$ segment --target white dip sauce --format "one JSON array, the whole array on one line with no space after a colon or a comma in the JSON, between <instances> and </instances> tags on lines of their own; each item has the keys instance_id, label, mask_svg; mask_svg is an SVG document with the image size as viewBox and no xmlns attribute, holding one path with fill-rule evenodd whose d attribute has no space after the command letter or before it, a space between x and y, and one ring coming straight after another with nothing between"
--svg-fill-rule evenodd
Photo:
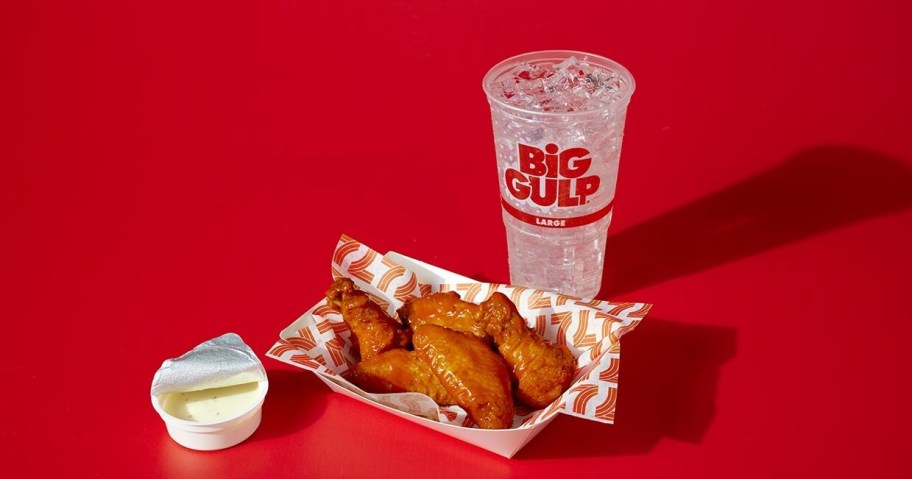
<instances>
[{"instance_id":1,"label":"white dip sauce","mask_svg":"<svg viewBox=\"0 0 912 479\"><path fill-rule=\"evenodd\" d=\"M175 417L189 421L204 422L218 421L232 418L241 414L250 409L256 402L260 396L259 383L253 382L239 385L195 391L171 393L164 398L162 405L164 411Z\"/></svg>"}]
</instances>

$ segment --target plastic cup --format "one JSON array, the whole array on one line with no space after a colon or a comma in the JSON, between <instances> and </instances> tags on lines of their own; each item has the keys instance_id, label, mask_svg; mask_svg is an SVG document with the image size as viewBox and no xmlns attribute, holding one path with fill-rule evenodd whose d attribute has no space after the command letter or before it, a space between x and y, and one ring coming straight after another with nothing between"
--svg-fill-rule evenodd
<instances>
[{"instance_id":1,"label":"plastic cup","mask_svg":"<svg viewBox=\"0 0 912 479\"><path fill-rule=\"evenodd\" d=\"M612 217L619 160L627 107L635 86L634 79L627 69L610 59L583 52L553 50L528 53L510 58L495 65L484 78L483 86L491 108L503 218L506 230L511 283L587 298L593 297L600 291L607 233ZM556 65L571 57L613 73L612 82L603 84L596 76L580 76L577 81L588 82L601 88L611 88L611 101L596 108L572 111L550 110L517 104L503 95L503 82L514 78L514 67L525 64L539 66Z\"/></svg>"}]
</instances>

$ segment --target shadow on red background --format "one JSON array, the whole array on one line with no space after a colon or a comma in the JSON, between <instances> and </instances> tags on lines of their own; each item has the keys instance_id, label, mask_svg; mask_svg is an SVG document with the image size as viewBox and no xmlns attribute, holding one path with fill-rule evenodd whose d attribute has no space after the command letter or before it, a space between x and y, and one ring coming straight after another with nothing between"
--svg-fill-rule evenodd
<instances>
[{"instance_id":1,"label":"shadow on red background","mask_svg":"<svg viewBox=\"0 0 912 479\"><path fill-rule=\"evenodd\" d=\"M269 370L269 391L263 409L262 423L249 439L234 447L217 451L197 451L184 448L173 441L165 434L161 434L161 467L167 477L258 477L262 472L262 465L255 459L256 449L250 444L260 441L269 442L300 431L318 420L326 409L325 400L330 391L313 374L303 371Z\"/></svg>"},{"instance_id":2,"label":"shadow on red background","mask_svg":"<svg viewBox=\"0 0 912 479\"><path fill-rule=\"evenodd\" d=\"M713 267L862 220L902 210L912 206L912 172L899 160L873 151L848 147L831 146L811 149L797 154L776 167L751 178L622 231L615 235L609 234L602 290L598 297L607 298Z\"/></svg>"},{"instance_id":3,"label":"shadow on red background","mask_svg":"<svg viewBox=\"0 0 912 479\"><path fill-rule=\"evenodd\" d=\"M898 160L872 151L846 147L822 147L800 152L775 168L625 230L609 238L601 298L607 298L716 266L866 219L912 207L912 173ZM569 417L561 417L519 454L517 458L587 456L648 453L664 436L699 444L715 416L715 400L721 366L736 355L736 328L687 324L649 317L634 333L625 337L620 375L624 385L618 399L618 420L613 427Z\"/></svg>"},{"instance_id":4,"label":"shadow on red background","mask_svg":"<svg viewBox=\"0 0 912 479\"><path fill-rule=\"evenodd\" d=\"M715 397L721 366L735 356L736 333L734 328L685 324L649 317L631 334L624 337L620 377L624 387L619 391L616 423L612 426L562 415L517 455L517 459L551 457L582 457L647 453L663 436L698 444L710 425L715 414Z\"/></svg>"},{"instance_id":5,"label":"shadow on red background","mask_svg":"<svg viewBox=\"0 0 912 479\"><path fill-rule=\"evenodd\" d=\"M862 220L912 207L912 173L899 161L877 152L845 147L821 147L797 154L771 170L610 236L602 297L614 296L742 258ZM715 401L722 365L736 356L737 329L684 323L649 317L634 333L624 338L624 354L620 373L624 386L618 398L618 418L614 427L562 415L517 455L516 459L607 456L648 453L663 437L699 444L716 416ZM324 387L315 380L303 381L301 372L271 371L270 412L252 440L266 440L295 432L317 419L322 408L300 403L301 398L319 398Z\"/></svg>"},{"instance_id":6,"label":"shadow on red background","mask_svg":"<svg viewBox=\"0 0 912 479\"><path fill-rule=\"evenodd\" d=\"M330 390L311 373L304 371L268 370L270 391L264 404L264 410L270 413L264 415L260 426L250 440L261 440L285 436L299 431L319 419L325 409L322 403Z\"/></svg>"}]
</instances>

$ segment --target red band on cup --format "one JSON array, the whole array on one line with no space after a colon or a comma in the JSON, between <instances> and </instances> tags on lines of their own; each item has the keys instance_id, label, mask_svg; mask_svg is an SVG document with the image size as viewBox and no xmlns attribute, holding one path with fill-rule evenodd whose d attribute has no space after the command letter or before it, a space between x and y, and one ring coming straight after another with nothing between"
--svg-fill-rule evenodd
<instances>
[{"instance_id":1,"label":"red band on cup","mask_svg":"<svg viewBox=\"0 0 912 479\"><path fill-rule=\"evenodd\" d=\"M567 228L587 225L595 222L603 218L610 213L613 207L613 201L598 211L585 215L577 217L557 218L548 218L523 212L514 207L502 198L502 206L505 211L515 218L526 223L538 226L554 228Z\"/></svg>"}]
</instances>

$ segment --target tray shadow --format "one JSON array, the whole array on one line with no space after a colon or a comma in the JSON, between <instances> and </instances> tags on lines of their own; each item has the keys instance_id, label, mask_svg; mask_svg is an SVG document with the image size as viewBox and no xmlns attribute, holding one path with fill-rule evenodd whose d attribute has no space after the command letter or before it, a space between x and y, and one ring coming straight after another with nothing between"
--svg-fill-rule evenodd
<instances>
[{"instance_id":1,"label":"tray shadow","mask_svg":"<svg viewBox=\"0 0 912 479\"><path fill-rule=\"evenodd\" d=\"M324 413L324 407L318 406L331 391L311 373L307 371L294 371L277 369L268 371L270 389L263 407L263 414L262 421L258 429L248 440L253 441L285 436L300 431L317 420Z\"/></svg>"},{"instance_id":2,"label":"tray shadow","mask_svg":"<svg viewBox=\"0 0 912 479\"><path fill-rule=\"evenodd\" d=\"M736 355L736 330L732 328L688 324L649 317L631 334L624 337L619 377L623 387L619 390L616 424L609 425L561 415L515 457L519 460L566 457L585 457L639 454L648 453L661 438L668 437L692 443L699 443L710 426L716 410L715 399L722 366Z\"/></svg>"}]
</instances>

